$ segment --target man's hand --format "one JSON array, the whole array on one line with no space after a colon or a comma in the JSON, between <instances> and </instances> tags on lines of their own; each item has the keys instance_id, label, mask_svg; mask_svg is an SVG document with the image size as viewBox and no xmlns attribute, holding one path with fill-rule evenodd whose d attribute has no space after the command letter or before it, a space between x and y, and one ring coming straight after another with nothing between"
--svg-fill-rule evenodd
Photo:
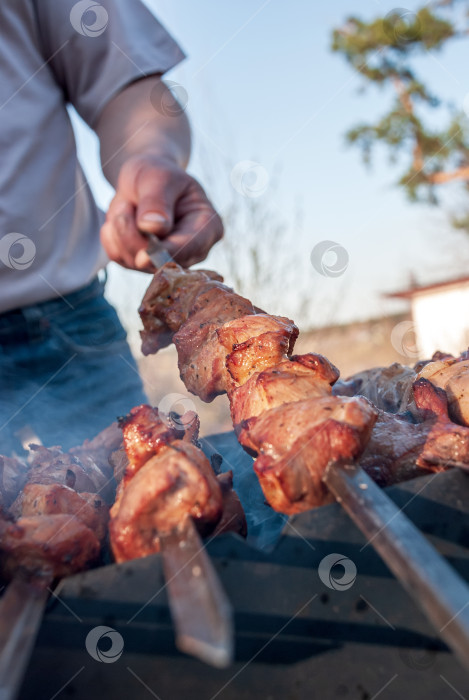
<instances>
[{"instance_id":1,"label":"man's hand","mask_svg":"<svg viewBox=\"0 0 469 700\"><path fill-rule=\"evenodd\" d=\"M223 224L199 183L174 162L155 155L137 155L126 161L121 168L114 197L107 212L106 221L101 230L101 241L110 259L128 268L151 272L156 271L145 251L149 241L143 233L157 236L176 262L187 267L206 258L210 248L223 236Z\"/></svg>"}]
</instances>

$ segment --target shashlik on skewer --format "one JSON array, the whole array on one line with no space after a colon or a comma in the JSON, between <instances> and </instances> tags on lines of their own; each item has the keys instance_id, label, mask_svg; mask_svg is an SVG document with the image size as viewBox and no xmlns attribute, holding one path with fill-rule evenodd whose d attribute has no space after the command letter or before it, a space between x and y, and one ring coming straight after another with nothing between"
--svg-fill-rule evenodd
<instances>
[{"instance_id":1,"label":"shashlik on skewer","mask_svg":"<svg viewBox=\"0 0 469 700\"><path fill-rule=\"evenodd\" d=\"M58 515L62 514L73 515L94 533L99 541L103 542L106 536L109 517L109 507L97 493L78 492L68 486L57 483L46 484L28 483L9 509L10 513L16 521L21 517Z\"/></svg>"},{"instance_id":2,"label":"shashlik on skewer","mask_svg":"<svg viewBox=\"0 0 469 700\"><path fill-rule=\"evenodd\" d=\"M140 310L143 323L142 350L147 355L172 342L176 345L181 377L189 390L207 402L224 391L228 394L234 426L242 446L258 457L253 465L271 507L288 514L295 513L328 501L330 497L322 482L322 475L328 463L339 460L356 460L383 485L410 478L429 470L440 470L453 464L469 462L469 431L451 423L432 384L423 389L409 371L394 372L395 378L388 402L395 406L393 391L397 387L407 390L406 401L412 408L409 421L376 407L354 389L359 382L341 382L346 397L331 389L339 373L326 359L314 354L291 356L298 331L292 322L285 318L267 315L223 285L218 275L204 271L185 271L174 263L168 263L156 273L144 297ZM420 409L415 398L432 405ZM465 364L463 360L457 373L459 383Z\"/></svg>"},{"instance_id":3,"label":"shashlik on skewer","mask_svg":"<svg viewBox=\"0 0 469 700\"><path fill-rule=\"evenodd\" d=\"M246 522L240 501L232 488L232 474L228 472L217 477L205 455L195 445L198 433L198 417L193 411L180 416L171 414L162 421L157 410L146 405L133 409L128 417L109 427L95 438L65 453L58 447L47 448L40 445L30 445L32 458L29 465L18 459L1 456L3 509L0 515L0 576L9 580L18 569L30 577L46 572L49 577L57 578L74 573L97 563L108 533L109 511L118 484L117 493L112 511L111 544L117 562L157 552L159 548L157 531L172 529L189 512L202 533L212 530L215 535L230 529L246 535Z\"/></svg>"},{"instance_id":4,"label":"shashlik on skewer","mask_svg":"<svg viewBox=\"0 0 469 700\"><path fill-rule=\"evenodd\" d=\"M418 378L424 378L429 380L434 386L439 387L444 390L448 399L448 409L449 415L453 421L462 425L469 426L469 360L468 353L464 352L459 358L449 357L442 359L437 359L427 364L419 371Z\"/></svg>"},{"instance_id":5,"label":"shashlik on skewer","mask_svg":"<svg viewBox=\"0 0 469 700\"><path fill-rule=\"evenodd\" d=\"M367 398L379 409L392 414L404 414L407 410L412 414L408 419L413 420L413 404L412 385L417 377L415 370L410 367L395 362L388 367L377 367L359 372L345 379L339 378L331 390L334 395L351 396L360 395Z\"/></svg>"},{"instance_id":6,"label":"shashlik on skewer","mask_svg":"<svg viewBox=\"0 0 469 700\"><path fill-rule=\"evenodd\" d=\"M100 544L95 534L79 519L68 514L24 516L14 522L0 520L1 575L7 581L20 571L27 576L48 576L52 579L63 577L90 567L99 558Z\"/></svg>"},{"instance_id":7,"label":"shashlik on skewer","mask_svg":"<svg viewBox=\"0 0 469 700\"><path fill-rule=\"evenodd\" d=\"M458 358L437 351L429 361L421 361L413 368L394 363L388 367L380 367L360 372L344 380L338 380L333 389L333 393L351 396L360 394L367 397L379 408L391 413L409 413L407 419L419 422L421 418L413 400L413 384L420 379L426 379L435 387L444 390L448 405L447 413L452 421L461 425L469 426L469 351L465 351Z\"/></svg>"},{"instance_id":8,"label":"shashlik on skewer","mask_svg":"<svg viewBox=\"0 0 469 700\"><path fill-rule=\"evenodd\" d=\"M82 459L75 454L64 455L59 448L47 449L37 446L33 460L34 467L27 471L25 463L15 491L10 497L15 499L9 511L2 510L0 521L0 577L10 582L0 600L2 620L2 632L0 643L1 686L5 697L16 697L40 624L51 587L57 579L89 568L99 561L102 543L107 533L108 507L98 493L86 493L83 489L87 481L106 490L111 479L105 453L116 448L121 440L117 425L113 425L94 440L76 449ZM29 475L32 482L24 484ZM103 472L97 466L101 461ZM23 440L25 448L29 441Z\"/></svg>"},{"instance_id":9,"label":"shashlik on skewer","mask_svg":"<svg viewBox=\"0 0 469 700\"><path fill-rule=\"evenodd\" d=\"M111 466L105 464L108 455L120 445L122 438L116 423L92 440L66 453L55 447L49 449L38 445L30 445L33 457L29 467L20 460L15 460L20 478L15 481L15 488L3 493L8 497L8 509L4 508L3 516L0 520L0 573L4 579L10 579L18 570L28 576L46 575L50 578L58 578L88 568L98 560L103 542L106 536L109 516L109 504L113 501L114 483ZM10 465L10 458L2 458L4 464Z\"/></svg>"},{"instance_id":10,"label":"shashlik on skewer","mask_svg":"<svg viewBox=\"0 0 469 700\"><path fill-rule=\"evenodd\" d=\"M116 500L111 510L110 541L115 561L120 562L158 552L160 547L159 539L161 535L173 531L187 515L192 518L200 533L204 535L215 530L215 535L227 529L245 532L245 519L239 500L232 490L232 481L229 475L222 475L217 479L208 459L195 444L198 434L198 417L191 410L180 416L160 415L157 409L143 404L133 409L120 423L124 437L124 445L128 462L119 485Z\"/></svg>"},{"instance_id":11,"label":"shashlik on skewer","mask_svg":"<svg viewBox=\"0 0 469 700\"><path fill-rule=\"evenodd\" d=\"M337 378L337 370L317 355L290 359L299 329L288 319L259 312L231 290L212 280L203 271L185 272L175 263L168 263L155 275L142 303L141 314L144 324L143 351L157 347L159 333L164 334L161 342L168 343L171 331L177 349L181 376L189 390L208 401L223 390L228 393L233 417L241 444L259 455L254 466L267 499L274 508L289 513L298 512L323 502L326 490L321 484L320 470L332 459L356 457L364 448L375 420L376 412L369 402L362 399L342 399L332 396L330 384ZM176 314L168 318L169 299L174 300ZM185 279L189 281L190 295L183 294ZM197 327L205 332L202 343L197 335ZM156 316L158 323L147 323L151 315ZM208 286L216 309L212 312ZM198 280L200 295L195 294ZM289 371L292 366L299 372Z\"/></svg>"},{"instance_id":12,"label":"shashlik on skewer","mask_svg":"<svg viewBox=\"0 0 469 700\"><path fill-rule=\"evenodd\" d=\"M343 381L339 380L332 391L348 395L363 395L373 401L379 411L370 442L360 460L360 464L381 484L388 485L415 475L415 466L436 470L452 466L468 467L469 463L469 434L463 414L466 398L465 388L469 379L469 374L465 368L467 361L467 351L457 358L437 352L430 362L419 362L415 369L395 363L389 367L377 368L359 373Z\"/></svg>"},{"instance_id":13,"label":"shashlik on skewer","mask_svg":"<svg viewBox=\"0 0 469 700\"><path fill-rule=\"evenodd\" d=\"M246 522L240 502L232 488L232 472L216 477L209 461L193 442L197 439L198 417L191 411L182 416L172 413L162 421L156 409L140 405L125 419L120 419L127 454L121 450L122 434L119 429L117 443L115 428L64 455L58 447L50 450L37 445L27 481L7 513L0 513L0 577L11 582L0 602L3 614L10 611L0 651L5 669L13 656L25 664L32 646L24 643L22 635L26 627L29 635L38 628L50 585L57 579L97 565L108 530L109 507L98 494L83 491L89 482L107 492L111 483L120 480L110 532L111 545L117 562L156 553L161 545L172 613L175 620L177 645L183 650L217 666L228 665L232 659L233 636L230 605L194 527L217 535L231 529L246 535ZM26 605L10 607L19 595ZM9 638L15 639L17 646L11 647ZM110 449L117 453L111 461ZM35 607L27 607L33 599Z\"/></svg>"}]
</instances>

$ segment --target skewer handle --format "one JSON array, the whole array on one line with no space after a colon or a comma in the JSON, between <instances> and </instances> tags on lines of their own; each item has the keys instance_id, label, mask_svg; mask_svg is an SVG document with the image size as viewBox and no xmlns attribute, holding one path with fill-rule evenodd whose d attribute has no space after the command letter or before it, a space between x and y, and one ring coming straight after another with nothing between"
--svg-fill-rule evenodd
<instances>
[{"instance_id":1,"label":"skewer handle","mask_svg":"<svg viewBox=\"0 0 469 700\"><path fill-rule=\"evenodd\" d=\"M439 554L415 526L358 465L351 464L343 465L332 463L326 470L324 482L409 594L421 608L441 636L455 653L463 665L469 668L469 587Z\"/></svg>"},{"instance_id":2,"label":"skewer handle","mask_svg":"<svg viewBox=\"0 0 469 700\"><path fill-rule=\"evenodd\" d=\"M38 583L32 582L27 582L20 578L15 578L9 585L0 602L0 700L13 700L17 697L41 622L46 603L49 595L48 588L49 580L42 580Z\"/></svg>"},{"instance_id":3,"label":"skewer handle","mask_svg":"<svg viewBox=\"0 0 469 700\"><path fill-rule=\"evenodd\" d=\"M147 253L155 267L158 269L168 262L173 262L173 259L168 251L161 242L156 236L151 234L146 234L149 241L147 248Z\"/></svg>"},{"instance_id":4,"label":"skewer handle","mask_svg":"<svg viewBox=\"0 0 469 700\"><path fill-rule=\"evenodd\" d=\"M170 607L176 631L176 643L179 649L200 659L204 662L219 668L224 668L231 664L233 659L233 636L232 609L213 566L191 518L189 516L178 529L161 537L161 551Z\"/></svg>"}]
</instances>

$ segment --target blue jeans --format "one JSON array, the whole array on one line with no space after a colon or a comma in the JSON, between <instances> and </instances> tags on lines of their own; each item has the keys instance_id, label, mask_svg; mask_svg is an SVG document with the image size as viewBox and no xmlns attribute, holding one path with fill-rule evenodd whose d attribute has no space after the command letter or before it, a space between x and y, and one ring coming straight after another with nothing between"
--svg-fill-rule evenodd
<instances>
[{"instance_id":1,"label":"blue jeans","mask_svg":"<svg viewBox=\"0 0 469 700\"><path fill-rule=\"evenodd\" d=\"M16 431L29 425L46 446L61 445L66 449L96 435L120 415L125 415L134 406L146 401L138 371L126 340L126 335L114 309L103 297L104 285L96 278L90 285L66 296L0 315L0 454L9 454L12 449L21 450Z\"/></svg>"}]
</instances>

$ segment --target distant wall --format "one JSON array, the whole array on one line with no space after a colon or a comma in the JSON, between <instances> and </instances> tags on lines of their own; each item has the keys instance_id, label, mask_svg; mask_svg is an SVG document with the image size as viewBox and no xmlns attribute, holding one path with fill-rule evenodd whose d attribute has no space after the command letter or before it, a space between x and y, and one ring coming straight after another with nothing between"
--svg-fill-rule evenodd
<instances>
[{"instance_id":1,"label":"distant wall","mask_svg":"<svg viewBox=\"0 0 469 700\"><path fill-rule=\"evenodd\" d=\"M445 289L437 289L415 294L412 299L412 313L417 339L417 344L422 358L430 357L437 349L443 351L458 355L469 347L469 282L456 287L452 287Z\"/></svg>"},{"instance_id":2,"label":"distant wall","mask_svg":"<svg viewBox=\"0 0 469 700\"><path fill-rule=\"evenodd\" d=\"M416 358L412 355L406 355L403 347L394 341L394 346L392 341L393 331L405 322L410 323L410 315L400 314L362 322L358 322L314 330L307 333L301 333L294 351L300 353L311 351L319 353L325 356L338 367L343 378L362 370L379 366L387 366L395 362L410 365L415 364Z\"/></svg>"}]
</instances>

